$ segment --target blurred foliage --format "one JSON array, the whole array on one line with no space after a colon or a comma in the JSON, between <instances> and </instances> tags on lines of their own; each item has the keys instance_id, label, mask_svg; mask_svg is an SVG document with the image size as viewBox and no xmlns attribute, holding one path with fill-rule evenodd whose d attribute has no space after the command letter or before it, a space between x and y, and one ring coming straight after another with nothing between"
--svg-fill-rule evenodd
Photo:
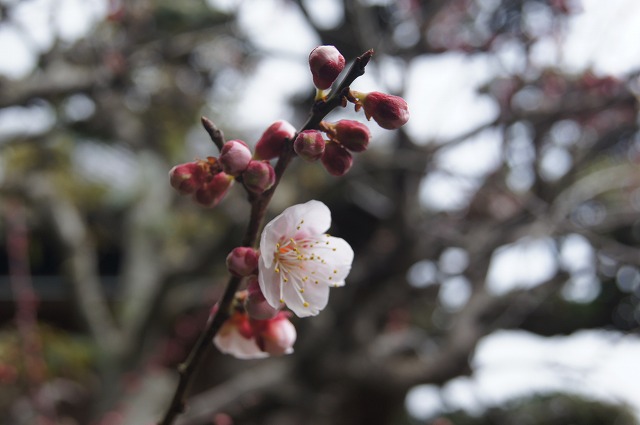
<instances>
[{"instance_id":1,"label":"blurred foliage","mask_svg":"<svg viewBox=\"0 0 640 425\"><path fill-rule=\"evenodd\" d=\"M516 424L527 425L543 424L548 425L565 425L569 424L592 425L633 425L638 424L633 415L626 407L584 398L576 395L562 394L549 394L513 400L503 406L490 408L480 416L471 416L464 412L455 412L430 422L431 425L508 425Z\"/></svg>"},{"instance_id":2,"label":"blurred foliage","mask_svg":"<svg viewBox=\"0 0 640 425\"><path fill-rule=\"evenodd\" d=\"M34 341L35 346L25 350L24 336L12 327L5 327L0 332L0 409L7 410L24 391L31 391L48 381L52 381L56 379L73 381L84 386L92 387L95 374L96 353L95 348L87 337L73 334L65 330L58 329L41 323L29 337Z\"/></svg>"}]
</instances>

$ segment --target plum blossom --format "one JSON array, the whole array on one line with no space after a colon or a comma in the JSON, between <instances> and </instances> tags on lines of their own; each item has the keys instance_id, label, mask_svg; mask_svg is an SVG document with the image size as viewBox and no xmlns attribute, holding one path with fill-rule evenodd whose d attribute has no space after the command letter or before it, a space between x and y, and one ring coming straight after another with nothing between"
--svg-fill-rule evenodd
<instances>
[{"instance_id":1,"label":"plum blossom","mask_svg":"<svg viewBox=\"0 0 640 425\"><path fill-rule=\"evenodd\" d=\"M317 315L327 305L330 287L343 286L350 270L354 255L352 248L345 240L325 234L331 223L330 209L320 201L312 200L304 204L295 205L287 209L265 226L260 242L259 280L260 288L268 303L275 309L285 305L300 317Z\"/></svg>"}]
</instances>

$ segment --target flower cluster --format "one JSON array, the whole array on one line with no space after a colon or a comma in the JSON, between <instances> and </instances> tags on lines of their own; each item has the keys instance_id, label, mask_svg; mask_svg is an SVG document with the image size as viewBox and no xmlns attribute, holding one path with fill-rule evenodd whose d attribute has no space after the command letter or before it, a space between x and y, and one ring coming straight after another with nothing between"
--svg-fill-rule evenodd
<instances>
[{"instance_id":1,"label":"flower cluster","mask_svg":"<svg viewBox=\"0 0 640 425\"><path fill-rule=\"evenodd\" d=\"M291 345L283 349L282 341L277 349L266 349L267 345L261 345L261 334L256 331L267 332L266 341L272 341L275 335L290 335L288 315L280 310L286 307L299 317L315 316L327 306L330 288L343 286L351 268L354 252L346 241L326 233L331 223L330 209L321 202L313 200L306 203L290 207L265 226L260 239L259 251L244 247L235 248L226 259L230 274L243 278L248 288L235 296L242 301L235 304L233 312L216 338L216 344L221 351L242 358L264 357L268 354L274 355L287 354L293 351ZM292 344L295 339L295 329L292 338L282 338Z\"/></svg>"},{"instance_id":2,"label":"flower cluster","mask_svg":"<svg viewBox=\"0 0 640 425\"><path fill-rule=\"evenodd\" d=\"M192 162L181 164L173 167L169 173L171 185L181 194L192 195L195 202L203 206L209 207L213 207L220 202L234 181L233 176L228 175L223 171L217 158L213 157L209 157L205 160L198 159Z\"/></svg>"},{"instance_id":3,"label":"flower cluster","mask_svg":"<svg viewBox=\"0 0 640 425\"><path fill-rule=\"evenodd\" d=\"M364 152L368 147L371 135L367 127L358 121L350 120L341 120L335 123L321 121L318 129L306 130L300 133L295 140L294 145L295 152L302 158L308 161L316 161L320 159L326 170L334 176L341 176L348 172L353 163L352 152ZM368 121L372 118L381 127L387 129L397 129L406 123L409 118L408 104L400 97L377 92L366 93L349 90L342 103L350 102L354 103L356 111L363 109ZM328 90L345 67L345 59L334 46L319 46L311 52L309 59L309 65L317 91L316 100L324 101Z\"/></svg>"},{"instance_id":4,"label":"flower cluster","mask_svg":"<svg viewBox=\"0 0 640 425\"><path fill-rule=\"evenodd\" d=\"M366 93L350 90L346 100L355 104L356 112L363 107L367 120L374 119L380 127L387 129L397 129L406 124L409 118L408 106L405 100L400 97L378 92ZM314 83L318 91L322 91L322 95L317 98L324 99L324 90L329 89L345 66L345 59L334 46L319 46L312 51L309 58L309 64Z\"/></svg>"},{"instance_id":5,"label":"flower cluster","mask_svg":"<svg viewBox=\"0 0 640 425\"><path fill-rule=\"evenodd\" d=\"M195 202L206 207L214 207L221 201L229 188L236 179L240 180L248 191L256 194L260 194L271 188L275 182L275 172L272 166L267 160L263 160L257 152L254 156L246 143L240 140L230 140L223 145L219 157L209 157L205 160L198 159L192 162L181 164L172 168L169 173L171 185L180 193L192 195ZM289 123L289 131L282 131L272 134L271 140L278 141L281 145L295 135L295 130Z\"/></svg>"},{"instance_id":6,"label":"flower cluster","mask_svg":"<svg viewBox=\"0 0 640 425\"><path fill-rule=\"evenodd\" d=\"M226 320L214 338L214 343L221 351L239 358L258 358L292 353L297 331L289 320L292 313L301 318L316 315L327 306L330 288L343 286L350 271L354 256L353 250L345 240L327 234L331 224L331 212L323 202L311 201L287 208L264 227L257 247L249 246L236 247L227 255L226 264L237 290L239 284L247 288L236 293ZM336 80L345 68L345 59L334 46L319 46L309 55L309 65L316 90L314 112L323 111L317 118L309 120L299 133L286 121L277 121L267 128L255 145L254 152L242 140L231 140L225 143L212 137L221 149L219 157L208 157L174 167L170 172L170 184L182 194L191 194L196 202L205 206L216 206L235 181L241 183L250 195L251 206L261 208L254 225L260 221L271 194L264 193L276 184L275 170L269 161L278 158L285 166L278 168L280 174L295 154L306 161L319 161L332 176L343 176L353 165L353 154L363 152L368 148L371 136L368 126L358 121L345 119L334 122L321 120L331 109L353 103L356 111L363 110L367 120L373 119L383 129L397 129L409 121L408 105L402 98L378 92L365 93L352 90L347 86L361 73L349 71L335 92L331 93ZM366 64L371 56L370 50L356 60Z\"/></svg>"}]
</instances>

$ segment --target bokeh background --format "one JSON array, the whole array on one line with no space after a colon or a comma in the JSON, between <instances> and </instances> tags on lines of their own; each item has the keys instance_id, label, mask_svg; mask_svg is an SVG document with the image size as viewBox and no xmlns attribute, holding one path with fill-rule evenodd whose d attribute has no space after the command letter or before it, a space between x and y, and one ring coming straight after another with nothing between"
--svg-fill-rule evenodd
<instances>
[{"instance_id":1,"label":"bokeh background","mask_svg":"<svg viewBox=\"0 0 640 425\"><path fill-rule=\"evenodd\" d=\"M330 206L333 216L332 233L349 241L357 254L346 287L332 291L329 307L316 318L295 321L299 336L293 355L258 361L241 361L210 350L191 390L190 408L179 424L377 425L452 424L637 424L640 417L640 248L640 140L638 118L640 55L640 3L635 0L304 0L192 0L0 0L0 424L77 425L151 424L161 416L176 383L175 366L186 356L226 280L224 257L241 240L249 207L240 190L232 191L216 209L204 209L171 191L166 173L174 164L217 153L198 121L205 114L228 135L253 144L270 123L283 118L300 127L315 96L307 64L308 51L320 44L336 45L348 61L372 47L377 54L353 89L385 91L406 98L413 117L399 132L370 125L374 138L368 151L357 155L353 169L343 178L330 177L319 164L293 163L271 203L270 217L295 203L317 198ZM350 108L332 113L330 120L357 116Z\"/></svg>"}]
</instances>

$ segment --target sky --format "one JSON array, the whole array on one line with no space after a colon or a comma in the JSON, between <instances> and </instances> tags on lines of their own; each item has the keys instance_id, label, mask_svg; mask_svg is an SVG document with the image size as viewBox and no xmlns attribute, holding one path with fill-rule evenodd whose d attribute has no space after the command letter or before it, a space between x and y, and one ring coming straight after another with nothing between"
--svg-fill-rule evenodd
<instances>
[{"instance_id":1,"label":"sky","mask_svg":"<svg viewBox=\"0 0 640 425\"><path fill-rule=\"evenodd\" d=\"M640 338L630 335L594 330L563 337L546 338L518 331L500 331L483 339L473 358L474 373L471 377L459 378L442 387L420 386L407 397L407 407L414 415L425 419L441 411L459 407L479 412L486 406L535 391L568 390L599 399L629 403L640 417ZM477 88L495 76L522 66L515 48L507 44L497 57L451 53L417 58L410 63L406 76L407 98L413 116L430 118L410 120L406 130L421 143L439 143L448 138L455 137L495 118L499 110L492 100L476 93ZM306 59L309 52L320 40L304 23L299 11L278 1L207 0L213 5L240 10L240 25L258 46L281 53L260 62L234 113L257 134L273 121L291 114L285 101L291 94L308 89L309 81ZM554 65L576 72L591 68L595 73L621 75L640 67L640 0L582 0L582 12L569 19L566 34L559 46L553 40L543 39L533 46L534 58L541 65ZM535 287L562 267L572 275L564 290L565 297L577 301L588 301L598 294L599 288L592 265L595 253L589 243L578 235L570 235L558 246L544 236L524 238L497 251L492 260L489 275L489 290L500 295L514 289ZM50 49L55 36L69 44L81 37L108 12L104 0L25 0L18 8L17 27L0 24L0 74L17 80L33 70L37 53ZM436 159L438 167L421 185L421 200L424 206L435 211L454 210L464 205L468 193L476 188L482 177L501 163L497 130L487 130L452 148L443 149ZM44 132L55 124L52 112L42 105L0 109L0 140L21 132ZM452 273L452 278L444 282L439 295L442 303L452 308L461 308L469 294L469 283ZM102 161L108 153L88 144L78 155L84 159L80 163L91 163L94 174L114 172L100 167L106 162L118 162L131 169L135 168L124 152L117 152L112 161ZM330 26L342 17L335 0L308 0L312 18L321 25ZM433 284L437 261L424 260L409 270L408 280L419 287ZM387 79L381 83L391 87L401 83L402 74L395 64L381 60L371 65L373 73L378 76L383 69ZM568 165L561 149L548 155L549 170L561 170ZM356 82L353 89L365 91L378 88L381 81L367 74ZM451 252L437 266L464 267L464 252ZM384 131L372 128L374 138L384 139ZM524 264L537 264L525 269ZM545 18L533 15L532 20Z\"/></svg>"},{"instance_id":2,"label":"sky","mask_svg":"<svg viewBox=\"0 0 640 425\"><path fill-rule=\"evenodd\" d=\"M473 376L456 378L448 382L441 388L431 385L417 386L407 395L406 406L418 418L427 420L439 413L463 409L472 414L480 414L488 407L497 406L505 401L534 394L546 394L556 392L567 392L591 399L630 406L640 418L640 393L639 389L640 375L640 342L638 338L616 332L599 330L584 330L568 336L543 337L522 331L501 330L486 337L481 341L472 359Z\"/></svg>"}]
</instances>

